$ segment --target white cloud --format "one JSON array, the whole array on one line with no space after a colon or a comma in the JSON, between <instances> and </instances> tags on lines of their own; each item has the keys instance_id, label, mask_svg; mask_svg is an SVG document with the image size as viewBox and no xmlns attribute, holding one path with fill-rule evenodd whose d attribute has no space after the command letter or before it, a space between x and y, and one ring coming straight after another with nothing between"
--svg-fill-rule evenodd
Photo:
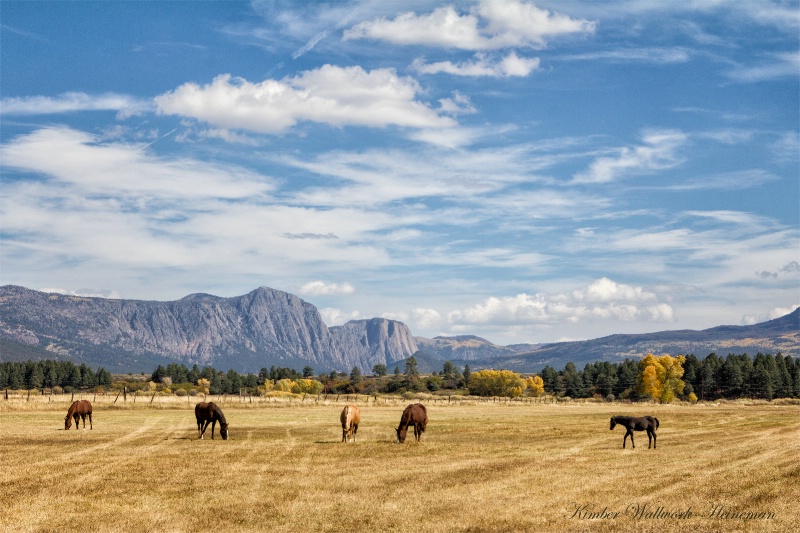
<instances>
[{"instance_id":1,"label":"white cloud","mask_svg":"<svg viewBox=\"0 0 800 533\"><path fill-rule=\"evenodd\" d=\"M560 56L559 59L568 60L603 61L608 61L626 63L637 62L659 64L666 64L683 63L689 61L691 57L690 53L687 49L679 47L672 48L649 48L623 49L604 51L597 51L579 54Z\"/></svg>"},{"instance_id":2,"label":"white cloud","mask_svg":"<svg viewBox=\"0 0 800 533\"><path fill-rule=\"evenodd\" d=\"M311 282L305 284L299 288L299 293L303 295L312 296L346 295L349 295L355 293L355 289L349 282L337 283L328 283L319 280Z\"/></svg>"},{"instance_id":3,"label":"white cloud","mask_svg":"<svg viewBox=\"0 0 800 533\"><path fill-rule=\"evenodd\" d=\"M90 95L80 92L68 92L55 97L39 96L4 98L0 103L0 114L7 115L30 115L59 114L83 111L117 111L120 118L124 118L152 110L152 103L138 100L129 96L110 93L99 95Z\"/></svg>"},{"instance_id":4,"label":"white cloud","mask_svg":"<svg viewBox=\"0 0 800 533\"><path fill-rule=\"evenodd\" d=\"M659 301L660 297L655 293L642 288L617 283L607 278L602 278L584 287L562 293L529 295L524 293L509 297L491 297L482 303L468 308L453 311L448 314L448 320L452 326L477 325L505 326L547 324L566 321L572 323L597 320L671 322L674 318L674 311L668 303Z\"/></svg>"},{"instance_id":5,"label":"white cloud","mask_svg":"<svg viewBox=\"0 0 800 533\"><path fill-rule=\"evenodd\" d=\"M52 293L70 296L87 297L114 299L120 299L121 295L117 292L113 290L109 290L85 288L73 290L69 290L60 288L40 288L39 291L47 293Z\"/></svg>"},{"instance_id":6,"label":"white cloud","mask_svg":"<svg viewBox=\"0 0 800 533\"><path fill-rule=\"evenodd\" d=\"M363 39L381 40L402 45L424 45L445 48L477 51L519 47L544 48L548 39L567 34L594 32L595 23L540 9L533 4L512 0L483 0L467 14L459 14L453 6L440 7L428 14L404 13L392 19L381 18L359 23L344 32L344 40Z\"/></svg>"},{"instance_id":7,"label":"white cloud","mask_svg":"<svg viewBox=\"0 0 800 533\"><path fill-rule=\"evenodd\" d=\"M476 55L474 60L470 62L456 63L448 61L432 63L425 63L424 59L416 59L411 67L421 74L432 74L443 73L460 76L473 77L526 77L534 70L539 69L540 59L520 57L513 51L499 61L495 61L489 56L480 53Z\"/></svg>"},{"instance_id":8,"label":"white cloud","mask_svg":"<svg viewBox=\"0 0 800 533\"><path fill-rule=\"evenodd\" d=\"M744 83L752 83L776 79L776 78L789 77L797 78L800 73L800 51L796 51L786 53L776 54L766 59L763 63L756 65L744 66L740 66L728 72L728 77L736 81Z\"/></svg>"},{"instance_id":9,"label":"white cloud","mask_svg":"<svg viewBox=\"0 0 800 533\"><path fill-rule=\"evenodd\" d=\"M592 162L587 170L573 176L573 183L608 183L626 175L643 173L670 168L678 164L682 161L677 154L678 149L685 145L688 136L682 132L674 130L656 130L647 132L643 135L643 144L631 147L624 147L617 150L618 155L611 157L601 157Z\"/></svg>"},{"instance_id":10,"label":"white cloud","mask_svg":"<svg viewBox=\"0 0 800 533\"><path fill-rule=\"evenodd\" d=\"M112 194L141 195L163 198L167 197L192 198L210 197L234 199L267 194L274 188L271 180L240 167L226 166L186 159L160 159L143 150L147 145L116 142L102 142L101 137L66 127L50 127L36 130L29 134L18 136L0 148L4 167L50 176L61 184L69 184L81 187L83 194L92 195Z\"/></svg>"},{"instance_id":11,"label":"white cloud","mask_svg":"<svg viewBox=\"0 0 800 533\"><path fill-rule=\"evenodd\" d=\"M412 314L413 325L425 329L437 329L442 323L442 315L437 310L428 308L414 308Z\"/></svg>"},{"instance_id":12,"label":"white cloud","mask_svg":"<svg viewBox=\"0 0 800 533\"><path fill-rule=\"evenodd\" d=\"M751 325L783 317L791 313L798 308L800 304L796 304L788 307L776 307L762 314L748 314L742 316L741 325Z\"/></svg>"},{"instance_id":13,"label":"white cloud","mask_svg":"<svg viewBox=\"0 0 800 533\"><path fill-rule=\"evenodd\" d=\"M325 65L318 69L304 72L296 77L255 83L226 74L218 76L209 84L201 86L190 82L155 98L160 113L191 117L224 129L242 129L271 134L284 132L302 121L321 123L337 127L352 125L380 128L391 125L412 128L444 128L456 126L456 122L416 99L420 89L416 81L407 77L399 77L393 69L376 69L368 72L358 66L348 67Z\"/></svg>"},{"instance_id":14,"label":"white cloud","mask_svg":"<svg viewBox=\"0 0 800 533\"><path fill-rule=\"evenodd\" d=\"M358 320L362 318L361 314L357 311L345 312L337 308L323 308L318 310L325 324L329 326L342 325L351 320Z\"/></svg>"}]
</instances>

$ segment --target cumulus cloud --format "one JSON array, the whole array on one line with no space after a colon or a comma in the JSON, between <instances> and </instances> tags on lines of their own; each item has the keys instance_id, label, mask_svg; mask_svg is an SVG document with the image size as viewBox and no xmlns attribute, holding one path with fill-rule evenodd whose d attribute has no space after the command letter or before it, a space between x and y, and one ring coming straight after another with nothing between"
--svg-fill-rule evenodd
<instances>
[{"instance_id":1,"label":"cumulus cloud","mask_svg":"<svg viewBox=\"0 0 800 533\"><path fill-rule=\"evenodd\" d=\"M437 310L428 308L418 308L413 308L412 315L413 324L421 328L428 329L436 329L442 322L442 315Z\"/></svg>"},{"instance_id":2,"label":"cumulus cloud","mask_svg":"<svg viewBox=\"0 0 800 533\"><path fill-rule=\"evenodd\" d=\"M424 45L445 48L477 51L519 47L543 48L549 39L562 35L595 32L595 23L540 9L533 4L512 0L484 0L465 14L461 14L452 6L439 7L429 14L419 14L412 12L403 13L393 19L379 18L359 23L344 32L344 40L365 39L380 40L403 45Z\"/></svg>"},{"instance_id":3,"label":"cumulus cloud","mask_svg":"<svg viewBox=\"0 0 800 533\"><path fill-rule=\"evenodd\" d=\"M336 308L321 308L319 311L324 323L330 326L337 325L341 325L351 320L357 320L362 318L361 314L357 311L346 312Z\"/></svg>"},{"instance_id":4,"label":"cumulus cloud","mask_svg":"<svg viewBox=\"0 0 800 533\"><path fill-rule=\"evenodd\" d=\"M187 83L155 98L159 113L194 118L219 128L248 130L260 133L274 134L284 132L303 120L339 127L350 125L381 128L387 126L415 128L443 128L456 126L456 122L416 99L421 87L411 78L398 76L393 69L376 69L368 72L358 66L348 67L325 65L318 69L304 72L295 77L254 83L228 74L217 76L210 84L202 85Z\"/></svg>"},{"instance_id":5,"label":"cumulus cloud","mask_svg":"<svg viewBox=\"0 0 800 533\"><path fill-rule=\"evenodd\" d=\"M668 303L660 302L658 295L645 289L615 282L607 278L601 278L585 287L561 293L528 295L524 293L506 297L490 297L484 302L468 308L454 311L448 314L448 320L453 326L474 325L492 325L499 326L532 325L564 321L575 323L583 321L601 320L671 322L674 318L674 311Z\"/></svg>"},{"instance_id":6,"label":"cumulus cloud","mask_svg":"<svg viewBox=\"0 0 800 533\"><path fill-rule=\"evenodd\" d=\"M61 288L42 288L38 290L47 293L61 294L62 295L84 297L90 297L112 299L120 299L121 295L117 291L100 289L84 288L74 290L70 290Z\"/></svg>"},{"instance_id":7,"label":"cumulus cloud","mask_svg":"<svg viewBox=\"0 0 800 533\"><path fill-rule=\"evenodd\" d=\"M762 314L751 314L743 315L741 322L741 325L752 325L779 318L791 313L800 307L800 304L796 304L788 307L776 307Z\"/></svg>"},{"instance_id":8,"label":"cumulus cloud","mask_svg":"<svg viewBox=\"0 0 800 533\"><path fill-rule=\"evenodd\" d=\"M473 61L458 63L448 61L432 63L426 63L424 59L418 58L412 63L412 68L422 74L434 74L443 73L460 76L471 77L526 77L534 70L539 69L540 59L520 57L513 51L501 59L496 61L491 57L480 53L476 55Z\"/></svg>"},{"instance_id":9,"label":"cumulus cloud","mask_svg":"<svg viewBox=\"0 0 800 533\"><path fill-rule=\"evenodd\" d=\"M355 288L348 282L340 283L328 283L319 280L307 283L300 287L299 293L303 295L313 296L346 295L352 294L355 292Z\"/></svg>"},{"instance_id":10,"label":"cumulus cloud","mask_svg":"<svg viewBox=\"0 0 800 533\"><path fill-rule=\"evenodd\" d=\"M643 144L630 147L623 147L617 150L617 155L610 157L599 157L592 162L587 170L573 176L573 183L608 183L626 175L643 173L670 168L682 162L676 151L687 143L687 135L682 132L674 130L657 130L646 132L643 136Z\"/></svg>"}]
</instances>

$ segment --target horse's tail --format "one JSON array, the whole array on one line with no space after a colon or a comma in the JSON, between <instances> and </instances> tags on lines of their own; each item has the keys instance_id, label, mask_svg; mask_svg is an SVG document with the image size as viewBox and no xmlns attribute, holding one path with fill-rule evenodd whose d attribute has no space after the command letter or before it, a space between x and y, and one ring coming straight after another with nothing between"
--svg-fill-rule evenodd
<instances>
[{"instance_id":1,"label":"horse's tail","mask_svg":"<svg viewBox=\"0 0 800 533\"><path fill-rule=\"evenodd\" d=\"M655 422L656 426L656 429L660 428L659 427L659 421L658 419L654 417Z\"/></svg>"}]
</instances>

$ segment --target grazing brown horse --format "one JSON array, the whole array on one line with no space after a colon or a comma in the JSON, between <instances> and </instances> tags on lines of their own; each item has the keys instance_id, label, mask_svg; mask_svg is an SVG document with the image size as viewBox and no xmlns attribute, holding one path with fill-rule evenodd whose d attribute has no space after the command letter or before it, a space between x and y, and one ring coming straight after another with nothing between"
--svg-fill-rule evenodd
<instances>
[{"instance_id":1,"label":"grazing brown horse","mask_svg":"<svg viewBox=\"0 0 800 533\"><path fill-rule=\"evenodd\" d=\"M414 435L418 443L419 442L428 422L427 410L423 404L419 403L407 406L403 412L398 428L396 428L398 443L405 443L408 426L413 424L414 428Z\"/></svg>"},{"instance_id":2,"label":"grazing brown horse","mask_svg":"<svg viewBox=\"0 0 800 533\"><path fill-rule=\"evenodd\" d=\"M201 402L196 405L195 410L199 438L203 440L203 435L209 424L211 424L212 428L211 438L214 439L214 430L217 421L220 421L220 434L223 440L228 440L229 435L228 428L228 424L222 411L217 405L212 402Z\"/></svg>"},{"instance_id":3,"label":"grazing brown horse","mask_svg":"<svg viewBox=\"0 0 800 533\"><path fill-rule=\"evenodd\" d=\"M356 434L360 420L360 408L355 405L346 405L340 415L340 419L342 427L342 442L347 442L351 437L354 443L356 439Z\"/></svg>"},{"instance_id":4,"label":"grazing brown horse","mask_svg":"<svg viewBox=\"0 0 800 533\"><path fill-rule=\"evenodd\" d=\"M652 442L653 449L656 449L656 431L659 426L659 422L657 418L650 416L637 417L623 416L613 416L610 420L610 430L613 430L617 424L621 425L627 429L623 441L623 448L625 448L627 437L630 436L633 448L635 448L633 431L646 431L648 436L648 450Z\"/></svg>"},{"instance_id":5,"label":"grazing brown horse","mask_svg":"<svg viewBox=\"0 0 800 533\"><path fill-rule=\"evenodd\" d=\"M71 405L65 418L65 430L71 429L72 419L74 419L77 431L79 428L79 418L83 420L83 428L85 431L85 425L86 417L88 416L90 423L90 429L93 429L92 420L92 406L90 402L86 400L77 400Z\"/></svg>"}]
</instances>

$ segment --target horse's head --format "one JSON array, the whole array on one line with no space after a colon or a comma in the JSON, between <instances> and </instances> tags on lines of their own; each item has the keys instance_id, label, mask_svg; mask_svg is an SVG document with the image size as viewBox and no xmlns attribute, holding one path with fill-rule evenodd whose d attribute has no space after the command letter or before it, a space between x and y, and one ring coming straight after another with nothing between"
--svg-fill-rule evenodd
<instances>
[{"instance_id":1,"label":"horse's head","mask_svg":"<svg viewBox=\"0 0 800 533\"><path fill-rule=\"evenodd\" d=\"M404 443L404 442L406 438L407 430L407 426L405 427L399 427L396 429L397 437L397 442L400 443Z\"/></svg>"},{"instance_id":2,"label":"horse's head","mask_svg":"<svg viewBox=\"0 0 800 533\"><path fill-rule=\"evenodd\" d=\"M615 427L617 423L615 417L611 417L610 422L610 430L613 430Z\"/></svg>"},{"instance_id":3,"label":"horse's head","mask_svg":"<svg viewBox=\"0 0 800 533\"><path fill-rule=\"evenodd\" d=\"M65 418L65 430L66 430L70 429L72 421L70 416L68 414Z\"/></svg>"},{"instance_id":4,"label":"horse's head","mask_svg":"<svg viewBox=\"0 0 800 533\"><path fill-rule=\"evenodd\" d=\"M220 434L223 440L228 440L229 436L228 427L228 423L225 423L221 422L220 425Z\"/></svg>"}]
</instances>

